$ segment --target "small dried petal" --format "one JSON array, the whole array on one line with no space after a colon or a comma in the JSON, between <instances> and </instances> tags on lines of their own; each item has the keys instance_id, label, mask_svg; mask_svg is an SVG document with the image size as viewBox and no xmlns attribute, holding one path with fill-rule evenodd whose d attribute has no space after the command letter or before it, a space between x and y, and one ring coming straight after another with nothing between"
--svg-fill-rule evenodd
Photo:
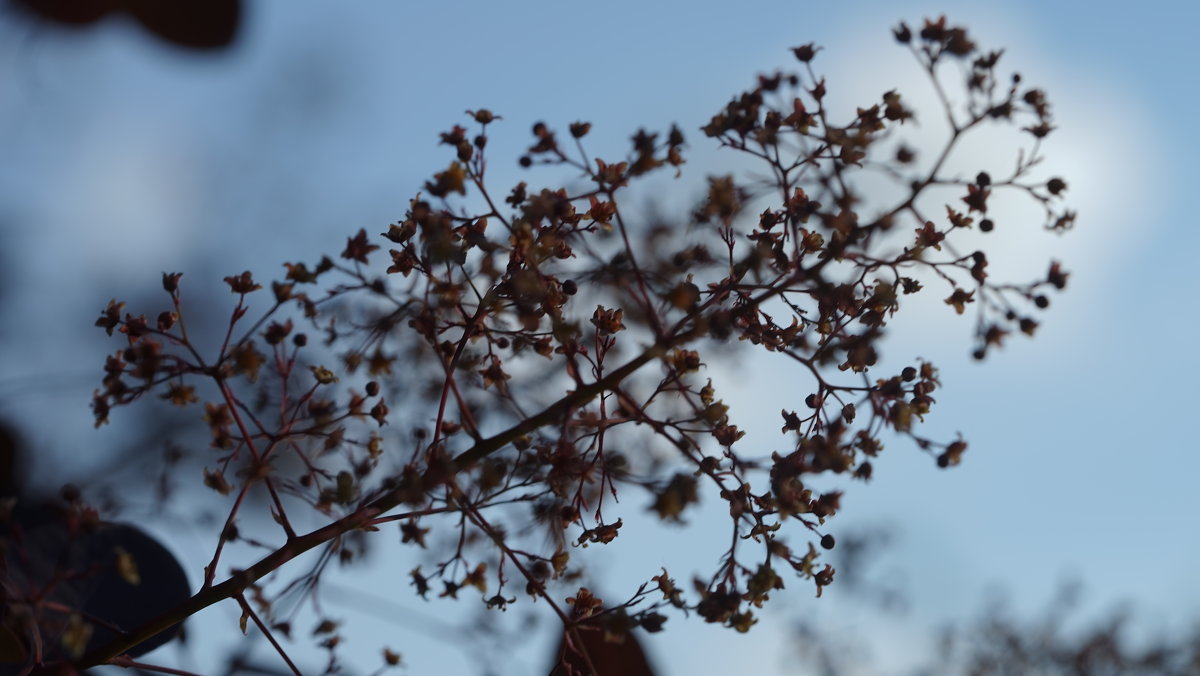
<instances>
[{"instance_id":1,"label":"small dried petal","mask_svg":"<svg viewBox=\"0 0 1200 676\"><path fill-rule=\"evenodd\" d=\"M164 273L162 275L162 283L164 290L171 294L177 293L179 280L182 276L183 273Z\"/></svg>"},{"instance_id":2,"label":"small dried petal","mask_svg":"<svg viewBox=\"0 0 1200 676\"><path fill-rule=\"evenodd\" d=\"M140 585L141 579L137 564L133 557L128 551L119 546L114 548L114 553L116 557L116 568L119 574L129 585L134 586Z\"/></svg>"},{"instance_id":3,"label":"small dried petal","mask_svg":"<svg viewBox=\"0 0 1200 676\"><path fill-rule=\"evenodd\" d=\"M224 277L224 280L230 287L233 293L242 294L247 294L262 288L261 285L254 282L250 271L244 271L241 275Z\"/></svg>"},{"instance_id":4,"label":"small dried petal","mask_svg":"<svg viewBox=\"0 0 1200 676\"><path fill-rule=\"evenodd\" d=\"M319 384L326 385L335 383L339 381L339 378L330 370L323 366L310 366L310 369Z\"/></svg>"}]
</instances>

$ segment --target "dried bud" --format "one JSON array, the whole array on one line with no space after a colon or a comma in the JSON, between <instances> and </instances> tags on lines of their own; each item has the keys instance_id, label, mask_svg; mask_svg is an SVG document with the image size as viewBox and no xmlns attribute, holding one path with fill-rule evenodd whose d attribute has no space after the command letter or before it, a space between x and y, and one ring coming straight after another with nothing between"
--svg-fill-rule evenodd
<instances>
[{"instance_id":1,"label":"dried bud","mask_svg":"<svg viewBox=\"0 0 1200 676\"><path fill-rule=\"evenodd\" d=\"M815 581L818 586L827 586L832 584L835 571L831 566L828 565L814 576Z\"/></svg>"},{"instance_id":2,"label":"dried bud","mask_svg":"<svg viewBox=\"0 0 1200 676\"><path fill-rule=\"evenodd\" d=\"M250 271L246 271L236 276L228 276L223 279L230 286L233 293L242 294L246 294L262 288L260 285L254 282Z\"/></svg>"},{"instance_id":3,"label":"dried bud","mask_svg":"<svg viewBox=\"0 0 1200 676\"><path fill-rule=\"evenodd\" d=\"M475 120L477 122L485 125L499 118L499 116L494 115L490 110L484 109L480 109L476 111L466 111L466 114L472 116Z\"/></svg>"},{"instance_id":4,"label":"dried bud","mask_svg":"<svg viewBox=\"0 0 1200 676\"><path fill-rule=\"evenodd\" d=\"M792 48L793 53L798 60L805 63L811 62L820 48L815 46L812 42L808 44Z\"/></svg>"},{"instance_id":5,"label":"dried bud","mask_svg":"<svg viewBox=\"0 0 1200 676\"><path fill-rule=\"evenodd\" d=\"M164 273L162 275L162 284L165 291L171 294L177 293L179 280L183 273Z\"/></svg>"},{"instance_id":6,"label":"dried bud","mask_svg":"<svg viewBox=\"0 0 1200 676\"><path fill-rule=\"evenodd\" d=\"M1053 262L1048 274L1047 281L1058 289L1064 289L1066 284L1069 273L1064 272L1061 268L1059 262Z\"/></svg>"}]
</instances>

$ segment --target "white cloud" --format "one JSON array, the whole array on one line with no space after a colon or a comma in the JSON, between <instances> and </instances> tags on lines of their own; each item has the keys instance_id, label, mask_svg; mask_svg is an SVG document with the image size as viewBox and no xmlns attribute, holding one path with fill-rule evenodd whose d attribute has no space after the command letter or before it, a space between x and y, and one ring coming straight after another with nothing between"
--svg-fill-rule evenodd
<instances>
[{"instance_id":1,"label":"white cloud","mask_svg":"<svg viewBox=\"0 0 1200 676\"><path fill-rule=\"evenodd\" d=\"M128 261L146 261L156 267L176 258L196 231L191 226L201 190L191 164L183 154L176 139L167 138L169 131L156 124L127 134L116 128L112 133L88 135L89 141L73 155L62 177L61 189L72 198L57 200L46 199L43 203L54 203L50 226L56 235L70 240L67 250L105 268L94 271L103 274L113 274L129 268ZM121 266L110 265L115 260L126 261Z\"/></svg>"},{"instance_id":2,"label":"white cloud","mask_svg":"<svg viewBox=\"0 0 1200 676\"><path fill-rule=\"evenodd\" d=\"M1146 229L1154 226L1165 188L1155 183L1153 167L1165 166L1164 142L1155 136L1148 109L1121 91L1122 83L1110 75L1098 75L1063 51L1050 51L1026 29L1031 19L997 9L961 12L950 23L965 26L982 49L1005 48L999 73L1021 72L1022 86L1046 90L1058 128L1043 144L1044 163L1032 173L1039 180L1061 175L1069 184L1064 204L1080 213L1076 229L1062 237L1042 231L1042 209L1026 196L1013 192L993 194L989 214L998 225L990 235L972 231L958 241L958 252L965 254L980 248L988 252L991 279L1022 282L1044 276L1050 260L1061 260L1073 274L1061 306L1049 315L1060 323L1067 317L1078 331L1086 330L1086 312L1120 280L1112 271L1145 240ZM828 37L816 64L828 77L831 104L853 114L853 106L876 102L882 93L896 87L919 116L918 125L905 125L904 137L928 162L949 135L935 92L921 68L906 50L887 37L890 24L880 21L858 21L853 32ZM1018 142L1028 148L1029 134L998 127L977 130L951 156L945 174L971 178L982 168L999 177L1012 171ZM961 344L970 328L933 294L904 313L927 329L919 338L924 346L937 337ZM958 192L948 192L924 204L929 217L942 219L944 202L961 205ZM941 71L951 99L961 103L964 99L955 63Z\"/></svg>"}]
</instances>

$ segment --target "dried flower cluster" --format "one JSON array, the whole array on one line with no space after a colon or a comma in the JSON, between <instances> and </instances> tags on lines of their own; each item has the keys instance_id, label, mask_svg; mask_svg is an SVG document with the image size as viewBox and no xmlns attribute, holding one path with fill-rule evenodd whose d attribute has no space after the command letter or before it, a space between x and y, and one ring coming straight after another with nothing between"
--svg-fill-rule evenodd
<instances>
[{"instance_id":1,"label":"dried flower cluster","mask_svg":"<svg viewBox=\"0 0 1200 676\"><path fill-rule=\"evenodd\" d=\"M764 186L729 175L709 177L705 197L673 227L642 228L622 202L632 183L653 172L681 171L686 143L682 130L639 131L620 162L592 157L584 146L591 124L573 122L565 135L539 122L522 164L532 177L499 195L488 186L488 139L500 117L482 108L440 136L452 156L380 238L360 229L338 255L286 266L284 277L263 287L250 272L225 278L236 299L224 341L214 353L203 353L189 338L179 273L162 277L171 304L152 320L111 302L96 323L125 342L109 359L93 404L97 425L108 421L113 408L152 395L195 409L210 431L213 454L203 481L230 505L198 594L170 616L82 659L98 664L210 603L233 598L287 659L261 578L303 552L321 546L349 561L347 535L396 527L402 540L432 555L408 575L418 596L457 596L469 590L497 610L533 597L553 608L571 636L600 629L616 640L635 627L658 632L673 612L747 631L769 595L799 577L820 592L836 578L821 552L836 545L826 526L842 507L843 493L814 491L811 478L827 474L869 480L886 435L907 436L943 468L960 463L968 447L962 439L935 441L917 432L940 387L936 366L922 361L887 374L876 367L887 325L912 294L936 294L959 313L977 313L977 358L1015 331L1033 335L1051 289L1063 289L1068 274L1055 262L1044 277L1019 284L990 278L987 252L956 250L962 232L994 230L988 207L1002 193L1024 194L1044 207L1049 230L1067 230L1076 215L1059 207L1064 180L1031 181L1040 140L1054 129L1045 94L997 72L1001 52L981 52L964 30L940 20L894 30L937 86L952 135L924 167L895 133L916 115L895 90L843 121L826 107L827 83L812 70L816 46L794 48L802 73L762 75L701 128L704 136L759 161L771 178ZM619 600L597 598L581 584L585 546L619 546L622 523L645 509L664 521L681 521L701 499L728 503L729 528L710 530L730 546L709 574L681 583L665 568ZM741 360L760 348L796 370L812 387L784 400L777 452L742 447L740 430L705 371L707 359L725 359L732 348ZM955 177L944 166L963 135L995 124L1020 126L1030 138L1011 176ZM252 565L222 559L250 492L264 491L280 531L276 550ZM898 203L866 214L858 184L872 170L894 177L908 192ZM307 534L295 531L294 513L315 509L327 524ZM533 187L545 167L564 169L570 187ZM926 209L931 187L957 189L959 198ZM943 89L964 74L959 106ZM319 636L333 650L339 638L333 625Z\"/></svg>"}]
</instances>

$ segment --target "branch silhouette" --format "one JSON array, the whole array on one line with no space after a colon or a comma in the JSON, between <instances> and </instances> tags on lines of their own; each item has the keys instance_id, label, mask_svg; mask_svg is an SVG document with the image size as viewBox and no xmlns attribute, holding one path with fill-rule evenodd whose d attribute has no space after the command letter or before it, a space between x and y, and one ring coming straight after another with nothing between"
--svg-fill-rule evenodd
<instances>
[{"instance_id":1,"label":"branch silhouette","mask_svg":"<svg viewBox=\"0 0 1200 676\"><path fill-rule=\"evenodd\" d=\"M988 209L1002 192L1032 200L1044 210L1046 230L1063 233L1076 217L1060 204L1067 182L1033 176L1053 120L1045 93L997 73L1000 51L982 52L965 31L941 18L893 32L935 84L950 133L925 165L902 139L914 112L894 89L841 121L813 64L819 49L810 43L792 49L802 72L761 75L700 128L706 138L767 168L767 180L710 175L695 208L672 226L641 226L627 205L629 186L654 172L682 172L687 144L682 130L637 131L623 160L605 160L584 149L591 123L570 123L568 145L545 122L532 125L533 142L518 162L530 175L500 198L488 176L488 139L500 116L480 108L439 136L453 156L377 240L360 228L337 256L284 264L287 273L264 288L250 271L224 278L236 300L215 355L198 348L189 334L180 272L162 275L170 304L150 320L112 300L95 323L124 344L108 358L92 405L98 426L117 408L151 396L197 410L214 454L203 480L229 507L200 591L157 618L73 659L76 667L123 663L121 655L214 603L233 598L276 648L290 670L298 670L281 641L291 628L274 606L287 589L315 590L322 567L275 594L263 580L300 555L323 545L348 566L361 556L345 540L396 523L402 542L429 553L407 576L417 596L454 599L475 589L488 609L503 610L525 598L545 601L565 626L561 669L599 670L598 645L662 629L672 613L748 632L764 604L793 577L821 594L837 573L821 554L837 545L831 526L849 490L817 490L813 478L825 475L867 483L886 438L906 438L942 469L959 465L969 446L963 438L937 440L919 433L942 382L932 361L917 360L892 372L879 365L890 321L910 306L910 297L933 293L956 314L976 312L974 355L981 360L1016 332L1033 336L1050 291L1064 289L1069 274L1055 261L1044 276L1027 281L993 280L984 238L1004 236ZM604 601L584 585L589 547L619 547L631 493L649 498L648 518L683 524L703 495L724 502L729 512L728 551L685 590L663 566L618 602ZM709 361L742 359L763 351L795 368L807 390L781 394L780 452L755 452L705 372ZM964 178L946 169L961 137L993 125L1016 126L1027 135L1012 175ZM246 539L237 526L260 495L282 545L217 583L229 542ZM891 204L873 204L865 176L873 171L898 184L901 196ZM326 620L317 634L336 667L337 623ZM537 190L528 183L554 169L571 177ZM946 65L967 78L952 96L944 83ZM313 514L325 525L297 535L299 513ZM399 664L399 655L384 647L382 669Z\"/></svg>"}]
</instances>

